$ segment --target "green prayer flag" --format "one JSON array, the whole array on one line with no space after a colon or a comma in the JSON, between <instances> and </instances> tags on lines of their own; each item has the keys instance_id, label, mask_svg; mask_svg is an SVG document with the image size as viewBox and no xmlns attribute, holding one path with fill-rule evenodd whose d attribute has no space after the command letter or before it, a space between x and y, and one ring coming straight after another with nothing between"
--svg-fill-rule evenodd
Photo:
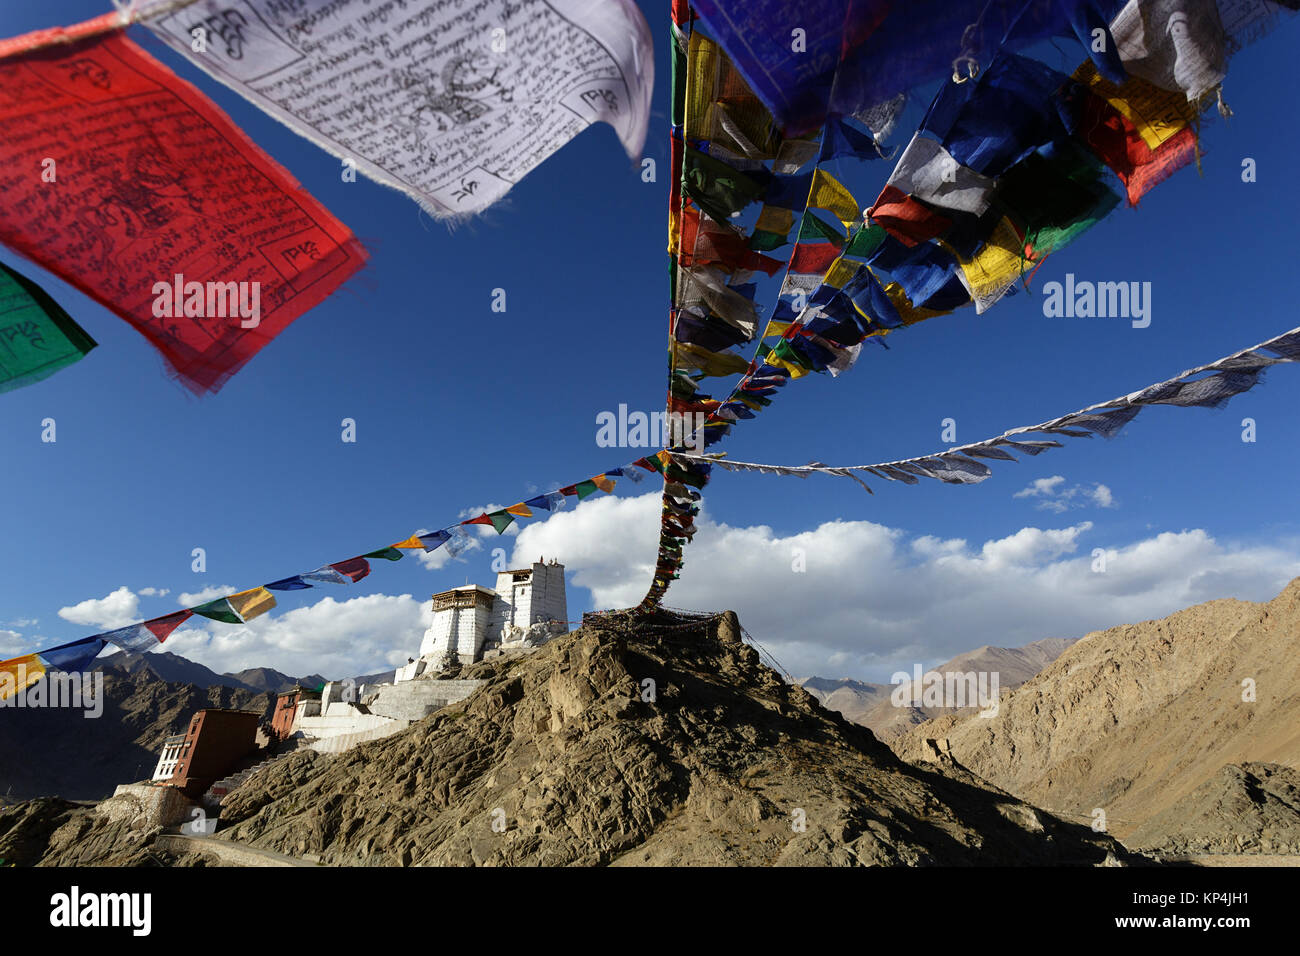
<instances>
[{"instance_id":1,"label":"green prayer flag","mask_svg":"<svg viewBox=\"0 0 1300 956\"><path fill-rule=\"evenodd\" d=\"M774 250L788 243L788 236L779 233L755 229L748 246L754 251L763 252Z\"/></svg>"},{"instance_id":2,"label":"green prayer flag","mask_svg":"<svg viewBox=\"0 0 1300 956\"><path fill-rule=\"evenodd\" d=\"M770 351L777 357L784 361L802 368L811 370L807 360L796 351L791 345L788 340L783 339Z\"/></svg>"},{"instance_id":3,"label":"green prayer flag","mask_svg":"<svg viewBox=\"0 0 1300 956\"><path fill-rule=\"evenodd\" d=\"M835 244L838 248L842 248L846 239L844 227L840 226L832 226L809 211L805 211L802 220L798 237L799 242L826 240Z\"/></svg>"},{"instance_id":4,"label":"green prayer flag","mask_svg":"<svg viewBox=\"0 0 1300 956\"><path fill-rule=\"evenodd\" d=\"M863 259L867 259L875 252L884 240L887 234L884 228L878 224L872 224L863 228L859 228L853 236L844 250L844 254Z\"/></svg>"},{"instance_id":5,"label":"green prayer flag","mask_svg":"<svg viewBox=\"0 0 1300 956\"><path fill-rule=\"evenodd\" d=\"M78 361L97 345L44 290L18 273L0 263L0 393L37 382Z\"/></svg>"},{"instance_id":6,"label":"green prayer flag","mask_svg":"<svg viewBox=\"0 0 1300 956\"><path fill-rule=\"evenodd\" d=\"M1104 183L1105 169L1098 160L1084 149L1062 144L1049 154L1033 153L1015 165L999 182L998 198L1002 210L1023 229L1028 244L1037 258L1060 249L1113 210L1121 198Z\"/></svg>"},{"instance_id":7,"label":"green prayer flag","mask_svg":"<svg viewBox=\"0 0 1300 956\"><path fill-rule=\"evenodd\" d=\"M190 609L193 613L218 621L231 624L240 624L244 621L234 610L227 599L223 597Z\"/></svg>"},{"instance_id":8,"label":"green prayer flag","mask_svg":"<svg viewBox=\"0 0 1300 956\"><path fill-rule=\"evenodd\" d=\"M598 490L597 486L594 481L587 480L576 483L575 487L578 499L581 500Z\"/></svg>"},{"instance_id":9,"label":"green prayer flag","mask_svg":"<svg viewBox=\"0 0 1300 956\"><path fill-rule=\"evenodd\" d=\"M401 550L391 547L376 550L361 556L366 558L381 559L392 561L400 560L403 556Z\"/></svg>"},{"instance_id":10,"label":"green prayer flag","mask_svg":"<svg viewBox=\"0 0 1300 956\"><path fill-rule=\"evenodd\" d=\"M687 56L685 45L677 43L676 28L672 26L669 45L672 54L670 92L670 101L672 105L672 124L680 128L684 125L685 119Z\"/></svg>"},{"instance_id":11,"label":"green prayer flag","mask_svg":"<svg viewBox=\"0 0 1300 956\"><path fill-rule=\"evenodd\" d=\"M489 513L488 516L497 532L499 534L503 533L506 528L513 522L514 517L504 510Z\"/></svg>"},{"instance_id":12,"label":"green prayer flag","mask_svg":"<svg viewBox=\"0 0 1300 956\"><path fill-rule=\"evenodd\" d=\"M683 192L713 219L722 223L729 222L732 212L737 212L761 198L766 188L753 178L723 162L687 145L685 152L683 179Z\"/></svg>"}]
</instances>

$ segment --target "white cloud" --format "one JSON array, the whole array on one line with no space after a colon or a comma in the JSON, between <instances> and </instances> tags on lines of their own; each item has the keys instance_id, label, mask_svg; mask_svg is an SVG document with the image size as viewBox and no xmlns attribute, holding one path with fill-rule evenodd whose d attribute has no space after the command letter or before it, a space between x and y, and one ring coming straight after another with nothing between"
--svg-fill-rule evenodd
<instances>
[{"instance_id":1,"label":"white cloud","mask_svg":"<svg viewBox=\"0 0 1300 956\"><path fill-rule=\"evenodd\" d=\"M28 644L19 632L0 628L0 661L30 652L25 650Z\"/></svg>"},{"instance_id":2,"label":"white cloud","mask_svg":"<svg viewBox=\"0 0 1300 956\"><path fill-rule=\"evenodd\" d=\"M1013 494L1013 498L1040 498L1036 509L1058 514L1069 510L1087 507L1088 502L1099 508L1116 508L1117 504L1109 487L1097 482L1091 487L1077 484L1067 488L1063 487L1066 480L1063 476L1056 475L1046 478L1036 479L1023 489Z\"/></svg>"},{"instance_id":3,"label":"white cloud","mask_svg":"<svg viewBox=\"0 0 1300 956\"><path fill-rule=\"evenodd\" d=\"M333 680L375 672L403 663L417 652L430 618L430 603L417 601L409 594L397 595L373 594L342 600L326 597L311 605L266 615L240 626L212 622L180 628L168 638L163 648L198 662L218 672L233 672L256 666L266 666L297 677L317 672Z\"/></svg>"},{"instance_id":4,"label":"white cloud","mask_svg":"<svg viewBox=\"0 0 1300 956\"><path fill-rule=\"evenodd\" d=\"M1204 530L1186 530L1122 544L1094 539L1091 521L1056 529L1023 528L1008 536L973 545L965 540L916 536L869 521L834 521L797 534L779 535L767 526L733 527L711 521L706 514L698 520L699 532L687 549L684 573L668 592L667 605L699 610L737 609L746 628L796 674L881 680L916 663L931 665L983 644L1016 646L1050 636L1080 636L1092 630L1164 616L1189 605L1220 597L1268 600L1300 573L1300 551L1282 546L1235 547L1217 541ZM626 607L638 603L648 586L656 548L660 496L651 494L633 498L599 498L521 531L514 561L556 557L568 567L573 585L590 589L595 607ZM1092 549L1106 547L1107 572L1092 572ZM807 572L792 572L796 548L802 549ZM570 588L570 606L581 603Z\"/></svg>"},{"instance_id":5,"label":"white cloud","mask_svg":"<svg viewBox=\"0 0 1300 956\"><path fill-rule=\"evenodd\" d=\"M1091 492L1085 492L1099 508L1109 508L1116 507L1112 493L1108 486L1098 483Z\"/></svg>"},{"instance_id":6,"label":"white cloud","mask_svg":"<svg viewBox=\"0 0 1300 956\"><path fill-rule=\"evenodd\" d=\"M178 595L178 604L185 609L214 600L235 593L240 589L230 586L207 586L196 592L183 592Z\"/></svg>"},{"instance_id":7,"label":"white cloud","mask_svg":"<svg viewBox=\"0 0 1300 956\"><path fill-rule=\"evenodd\" d=\"M1014 494L1013 498L1019 498L1045 495L1049 496L1055 494L1057 488L1067 480L1063 476L1057 475L1052 477L1036 479L1024 489Z\"/></svg>"},{"instance_id":8,"label":"white cloud","mask_svg":"<svg viewBox=\"0 0 1300 956\"><path fill-rule=\"evenodd\" d=\"M99 599L88 599L74 605L62 608L57 612L60 617L75 624L107 630L125 626L139 620L138 596L127 587L121 586L103 598Z\"/></svg>"},{"instance_id":9,"label":"white cloud","mask_svg":"<svg viewBox=\"0 0 1300 956\"><path fill-rule=\"evenodd\" d=\"M170 593L169 589L147 587L139 590L137 593L142 596L146 596L150 597L157 596L161 597L166 596Z\"/></svg>"}]
</instances>

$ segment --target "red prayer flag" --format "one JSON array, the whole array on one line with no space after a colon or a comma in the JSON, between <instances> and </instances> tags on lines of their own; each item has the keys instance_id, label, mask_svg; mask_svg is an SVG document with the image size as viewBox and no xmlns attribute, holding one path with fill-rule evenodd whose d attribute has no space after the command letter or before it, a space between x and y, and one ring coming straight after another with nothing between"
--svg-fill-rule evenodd
<instances>
[{"instance_id":1,"label":"red prayer flag","mask_svg":"<svg viewBox=\"0 0 1300 956\"><path fill-rule=\"evenodd\" d=\"M477 524L492 525L493 523L490 517L485 513L471 519L461 522L462 525L473 524Z\"/></svg>"},{"instance_id":2,"label":"red prayer flag","mask_svg":"<svg viewBox=\"0 0 1300 956\"><path fill-rule=\"evenodd\" d=\"M789 265L789 272L793 274L813 274L824 277L840 254L840 250L832 243L802 243L795 246Z\"/></svg>"},{"instance_id":3,"label":"red prayer flag","mask_svg":"<svg viewBox=\"0 0 1300 956\"><path fill-rule=\"evenodd\" d=\"M701 222L702 213L693 206L682 211L681 250L680 265L684 267L718 264L728 271L738 270L761 271L772 277L784 265L783 261L759 254L749 247L747 239L729 227L718 224L704 216L705 222Z\"/></svg>"},{"instance_id":4,"label":"red prayer flag","mask_svg":"<svg viewBox=\"0 0 1300 956\"><path fill-rule=\"evenodd\" d=\"M890 234L909 247L942 236L952 225L952 220L893 186L886 186L878 198L875 205L868 211L870 219L880 225Z\"/></svg>"},{"instance_id":5,"label":"red prayer flag","mask_svg":"<svg viewBox=\"0 0 1300 956\"><path fill-rule=\"evenodd\" d=\"M366 253L355 237L205 96L141 50L119 30L95 34L114 25L113 14L71 28L44 31L0 42L0 240L128 321L159 349L185 386L197 393L213 392L297 317L322 301L364 264ZM83 38L48 45L58 35Z\"/></svg>"},{"instance_id":6,"label":"red prayer flag","mask_svg":"<svg viewBox=\"0 0 1300 956\"><path fill-rule=\"evenodd\" d=\"M149 630L162 643L181 624L192 616L193 612L187 609L143 622L143 626Z\"/></svg>"},{"instance_id":7,"label":"red prayer flag","mask_svg":"<svg viewBox=\"0 0 1300 956\"><path fill-rule=\"evenodd\" d=\"M1186 127L1170 137L1153 152L1132 123L1102 97L1088 92L1084 107L1080 133L1089 147L1124 183L1130 205L1135 206L1146 192L1195 159L1196 138L1192 128Z\"/></svg>"},{"instance_id":8,"label":"red prayer flag","mask_svg":"<svg viewBox=\"0 0 1300 956\"><path fill-rule=\"evenodd\" d=\"M328 565L333 569L346 576L354 583L369 575L371 569L368 561L363 557L356 557L348 560Z\"/></svg>"}]
</instances>

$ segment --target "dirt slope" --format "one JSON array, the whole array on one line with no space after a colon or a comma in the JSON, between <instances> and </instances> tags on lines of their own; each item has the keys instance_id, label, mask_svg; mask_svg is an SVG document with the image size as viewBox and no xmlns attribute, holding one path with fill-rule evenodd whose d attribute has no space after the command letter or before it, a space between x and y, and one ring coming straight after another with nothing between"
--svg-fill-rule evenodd
<instances>
[{"instance_id":1,"label":"dirt slope","mask_svg":"<svg viewBox=\"0 0 1300 956\"><path fill-rule=\"evenodd\" d=\"M844 680L838 681L815 677L799 682L829 709L837 711L853 722L869 727L878 738L888 741L929 720L952 713L963 713L966 709L910 706L896 706L891 699L895 686ZM1046 638L1018 648L1008 648L985 645L957 656L945 663L931 669L940 673L958 672L997 673L1000 691L1008 691L1023 684L1062 654L1075 641L1062 638Z\"/></svg>"},{"instance_id":2,"label":"dirt slope","mask_svg":"<svg viewBox=\"0 0 1300 956\"><path fill-rule=\"evenodd\" d=\"M1045 670L1003 699L999 717L946 717L918 726L892 744L906 759L925 759L928 739L945 740L955 761L1025 800L1077 819L1090 819L1095 807L1105 810L1111 832L1122 836L1186 796L1229 764L1264 761L1300 768L1300 582L1299 578L1265 605L1226 599L1192 607L1165 618L1093 633L1072 646ZM1255 700L1243 701L1243 681L1253 681Z\"/></svg>"}]
</instances>

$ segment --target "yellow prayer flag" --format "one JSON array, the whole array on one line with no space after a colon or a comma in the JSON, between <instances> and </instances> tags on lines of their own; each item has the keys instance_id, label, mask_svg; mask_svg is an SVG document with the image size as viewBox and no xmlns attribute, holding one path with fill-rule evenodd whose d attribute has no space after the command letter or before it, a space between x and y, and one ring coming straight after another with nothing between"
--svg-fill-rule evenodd
<instances>
[{"instance_id":1,"label":"yellow prayer flag","mask_svg":"<svg viewBox=\"0 0 1300 956\"><path fill-rule=\"evenodd\" d=\"M1197 109L1188 101L1184 92L1164 90L1137 76L1131 76L1119 87L1098 74L1091 61L1087 61L1074 72L1073 80L1090 87L1132 123L1147 146L1153 150L1194 122Z\"/></svg>"},{"instance_id":2,"label":"yellow prayer flag","mask_svg":"<svg viewBox=\"0 0 1300 956\"><path fill-rule=\"evenodd\" d=\"M616 484L614 480L609 478L604 474L592 477L593 483L601 490L607 493L612 493Z\"/></svg>"},{"instance_id":3,"label":"yellow prayer flag","mask_svg":"<svg viewBox=\"0 0 1300 956\"><path fill-rule=\"evenodd\" d=\"M863 265L841 256L834 261L823 280L824 284L831 287L842 289L856 274Z\"/></svg>"},{"instance_id":4,"label":"yellow prayer flag","mask_svg":"<svg viewBox=\"0 0 1300 956\"><path fill-rule=\"evenodd\" d=\"M961 268L960 277L976 306L976 311L982 313L998 300L1018 280L1029 263L1023 253L1023 241L1008 218L1004 217L993 230L985 244L978 249L973 257L967 259L957 256Z\"/></svg>"},{"instance_id":5,"label":"yellow prayer flag","mask_svg":"<svg viewBox=\"0 0 1300 956\"><path fill-rule=\"evenodd\" d=\"M690 36L685 83L685 110L684 119L685 137L688 142L711 139L710 107L716 100L721 71L725 68L726 59L719 46L696 30Z\"/></svg>"},{"instance_id":6,"label":"yellow prayer flag","mask_svg":"<svg viewBox=\"0 0 1300 956\"><path fill-rule=\"evenodd\" d=\"M46 670L35 653L0 662L0 700L16 695L42 678Z\"/></svg>"},{"instance_id":7,"label":"yellow prayer flag","mask_svg":"<svg viewBox=\"0 0 1300 956\"><path fill-rule=\"evenodd\" d=\"M741 356L731 352L713 352L690 343L677 342L675 346L675 354L676 364L678 368L691 367L703 371L706 376L721 377L744 373L749 368L749 362Z\"/></svg>"},{"instance_id":8,"label":"yellow prayer flag","mask_svg":"<svg viewBox=\"0 0 1300 956\"><path fill-rule=\"evenodd\" d=\"M762 208L755 224L755 231L764 231L782 235L788 235L794 225L794 214L793 210L775 206L765 205Z\"/></svg>"},{"instance_id":9,"label":"yellow prayer flag","mask_svg":"<svg viewBox=\"0 0 1300 956\"><path fill-rule=\"evenodd\" d=\"M258 587L227 596L226 599L237 614L246 622L267 612L276 606L276 600L273 594L264 587Z\"/></svg>"},{"instance_id":10,"label":"yellow prayer flag","mask_svg":"<svg viewBox=\"0 0 1300 956\"><path fill-rule=\"evenodd\" d=\"M764 333L763 338L783 336L792 323L787 321L770 320Z\"/></svg>"},{"instance_id":11,"label":"yellow prayer flag","mask_svg":"<svg viewBox=\"0 0 1300 956\"><path fill-rule=\"evenodd\" d=\"M892 282L883 289L899 314L905 326L914 324L933 317L949 314L951 310L935 310L914 306L900 285L896 282Z\"/></svg>"},{"instance_id":12,"label":"yellow prayer flag","mask_svg":"<svg viewBox=\"0 0 1300 956\"><path fill-rule=\"evenodd\" d=\"M829 173L819 167L814 173L808 206L828 210L835 214L841 221L847 227L861 218L861 207L845 187Z\"/></svg>"},{"instance_id":13,"label":"yellow prayer flag","mask_svg":"<svg viewBox=\"0 0 1300 956\"><path fill-rule=\"evenodd\" d=\"M418 536L413 536L405 540L389 546L397 549L419 549L423 550L425 546Z\"/></svg>"},{"instance_id":14,"label":"yellow prayer flag","mask_svg":"<svg viewBox=\"0 0 1300 956\"><path fill-rule=\"evenodd\" d=\"M519 503L508 507L504 510L509 514L519 517L531 517L533 513L529 507L522 503Z\"/></svg>"},{"instance_id":15,"label":"yellow prayer flag","mask_svg":"<svg viewBox=\"0 0 1300 956\"><path fill-rule=\"evenodd\" d=\"M809 370L797 364L782 359L771 353L770 353L765 357L764 361L773 366L786 369L790 374L792 378L800 378L807 374Z\"/></svg>"}]
</instances>

